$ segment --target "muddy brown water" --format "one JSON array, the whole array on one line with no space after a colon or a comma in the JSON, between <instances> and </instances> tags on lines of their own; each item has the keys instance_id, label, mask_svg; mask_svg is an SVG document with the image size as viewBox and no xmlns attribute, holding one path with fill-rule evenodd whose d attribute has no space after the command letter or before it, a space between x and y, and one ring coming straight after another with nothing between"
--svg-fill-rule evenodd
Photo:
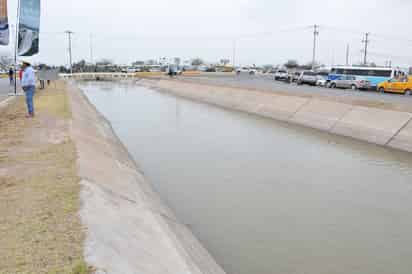
<instances>
[{"instance_id":1,"label":"muddy brown water","mask_svg":"<svg viewBox=\"0 0 412 274\"><path fill-rule=\"evenodd\" d=\"M190 101L131 84L90 82L79 84L91 101L112 124L115 131L165 202L174 210L182 222L187 224L228 274L396 274L412 274L412 156L409 154L255 116Z\"/></svg>"}]
</instances>

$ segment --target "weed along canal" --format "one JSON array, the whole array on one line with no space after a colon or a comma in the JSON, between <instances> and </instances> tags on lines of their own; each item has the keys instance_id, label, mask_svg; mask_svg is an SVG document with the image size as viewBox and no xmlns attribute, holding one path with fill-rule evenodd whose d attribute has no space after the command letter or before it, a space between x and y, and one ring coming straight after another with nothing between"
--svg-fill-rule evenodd
<instances>
[{"instance_id":1,"label":"weed along canal","mask_svg":"<svg viewBox=\"0 0 412 274\"><path fill-rule=\"evenodd\" d=\"M79 86L95 106L111 123L115 131L155 189L183 223L187 225L228 274L389 274L411 274L412 268L412 156L409 154L255 116L182 99L132 84L112 82L81 82Z\"/></svg>"}]
</instances>

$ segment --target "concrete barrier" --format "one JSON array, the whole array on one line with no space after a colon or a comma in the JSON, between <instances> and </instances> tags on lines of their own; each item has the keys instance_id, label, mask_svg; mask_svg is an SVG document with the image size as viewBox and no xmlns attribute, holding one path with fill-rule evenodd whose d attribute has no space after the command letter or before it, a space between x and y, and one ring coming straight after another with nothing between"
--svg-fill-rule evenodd
<instances>
[{"instance_id":1,"label":"concrete barrier","mask_svg":"<svg viewBox=\"0 0 412 274\"><path fill-rule=\"evenodd\" d=\"M192 76L201 75L201 72L199 71L186 71L182 72L182 75L187 76Z\"/></svg>"},{"instance_id":2,"label":"concrete barrier","mask_svg":"<svg viewBox=\"0 0 412 274\"><path fill-rule=\"evenodd\" d=\"M412 118L412 114L403 112L392 111L363 107L355 106L352 110L347 113L336 125L331 131L332 133L347 136L381 145L386 145L389 140Z\"/></svg>"},{"instance_id":3,"label":"concrete barrier","mask_svg":"<svg viewBox=\"0 0 412 274\"><path fill-rule=\"evenodd\" d=\"M312 99L303 107L291 117L291 121L295 123L307 126L325 131L329 131L351 110L352 106L340 103L324 101L316 99Z\"/></svg>"},{"instance_id":4,"label":"concrete barrier","mask_svg":"<svg viewBox=\"0 0 412 274\"><path fill-rule=\"evenodd\" d=\"M82 207L80 212L82 223L86 228L85 255L86 262L97 269L97 273L105 273L180 274L225 274L222 269L193 235L187 227L179 222L174 214L161 200L151 187L114 133L110 125L87 100L80 90L73 86L68 86L73 118L71 129L71 135L78 152L78 170L82 185L81 196Z\"/></svg>"},{"instance_id":5,"label":"concrete barrier","mask_svg":"<svg viewBox=\"0 0 412 274\"><path fill-rule=\"evenodd\" d=\"M15 96L11 96L13 97L9 97L1 101L0 102L0 111L1 111L7 107L9 105L16 100L17 97Z\"/></svg>"},{"instance_id":6,"label":"concrete barrier","mask_svg":"<svg viewBox=\"0 0 412 274\"><path fill-rule=\"evenodd\" d=\"M158 71L160 72L136 72L134 75L137 77L152 77L161 76L165 74L166 73L162 72Z\"/></svg>"},{"instance_id":7,"label":"concrete barrier","mask_svg":"<svg viewBox=\"0 0 412 274\"><path fill-rule=\"evenodd\" d=\"M309 98L251 90L192 83L176 80L141 80L140 84L147 87L160 89L160 90L191 99L208 103L215 105L251 113L266 117L314 128L334 134L341 135L401 150L412 152L412 113L403 111L389 110L381 108L338 102L331 100L315 98Z\"/></svg>"},{"instance_id":8,"label":"concrete barrier","mask_svg":"<svg viewBox=\"0 0 412 274\"><path fill-rule=\"evenodd\" d=\"M395 148L401 150L408 151L412 152L412 120L411 120L401 129L400 129L398 133L394 136L389 141L387 145L393 148Z\"/></svg>"}]
</instances>

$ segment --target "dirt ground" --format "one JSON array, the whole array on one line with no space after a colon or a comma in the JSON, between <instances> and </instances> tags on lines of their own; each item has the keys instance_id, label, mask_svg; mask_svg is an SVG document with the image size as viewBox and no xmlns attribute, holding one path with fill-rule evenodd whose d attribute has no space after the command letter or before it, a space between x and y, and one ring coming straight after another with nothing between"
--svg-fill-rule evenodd
<instances>
[{"instance_id":1,"label":"dirt ground","mask_svg":"<svg viewBox=\"0 0 412 274\"><path fill-rule=\"evenodd\" d=\"M84 235L78 214L80 204L79 195L80 189L76 166L76 152L74 143L69 138L69 128L71 114L67 96L62 86L53 87L43 91L39 91L35 98L36 117L32 119L25 118L26 110L23 96L0 113L0 274L23 273L86 273L90 271L83 262L82 245Z\"/></svg>"}]
</instances>

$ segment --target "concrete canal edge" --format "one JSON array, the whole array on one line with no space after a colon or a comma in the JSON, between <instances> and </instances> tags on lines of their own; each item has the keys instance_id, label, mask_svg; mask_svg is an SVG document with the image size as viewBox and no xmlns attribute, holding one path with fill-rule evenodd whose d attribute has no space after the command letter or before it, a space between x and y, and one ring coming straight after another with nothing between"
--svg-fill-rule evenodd
<instances>
[{"instance_id":1,"label":"concrete canal edge","mask_svg":"<svg viewBox=\"0 0 412 274\"><path fill-rule=\"evenodd\" d=\"M394 110L359 105L352 103L345 103L333 101L322 98L299 97L246 89L191 83L177 80L151 79L141 79L138 84L144 86L161 90L178 96L227 108L242 111L277 120L313 128L333 134L340 135L412 153L412 113Z\"/></svg>"},{"instance_id":2,"label":"concrete canal edge","mask_svg":"<svg viewBox=\"0 0 412 274\"><path fill-rule=\"evenodd\" d=\"M97 269L97 273L102 273L187 274L224 274L223 269L219 266L186 226L179 222L174 214L161 200L158 195L154 192L142 173L113 131L110 124L94 107L76 86L68 84L69 95L73 118L71 125L71 136L76 145L78 156L77 165L82 188L81 193L81 220L86 230L86 236L84 256L87 263Z\"/></svg>"},{"instance_id":3,"label":"concrete canal edge","mask_svg":"<svg viewBox=\"0 0 412 274\"><path fill-rule=\"evenodd\" d=\"M0 112L5 109L14 101L15 101L17 97L15 96L11 96L13 97L9 97L1 101L0 102Z\"/></svg>"}]
</instances>

